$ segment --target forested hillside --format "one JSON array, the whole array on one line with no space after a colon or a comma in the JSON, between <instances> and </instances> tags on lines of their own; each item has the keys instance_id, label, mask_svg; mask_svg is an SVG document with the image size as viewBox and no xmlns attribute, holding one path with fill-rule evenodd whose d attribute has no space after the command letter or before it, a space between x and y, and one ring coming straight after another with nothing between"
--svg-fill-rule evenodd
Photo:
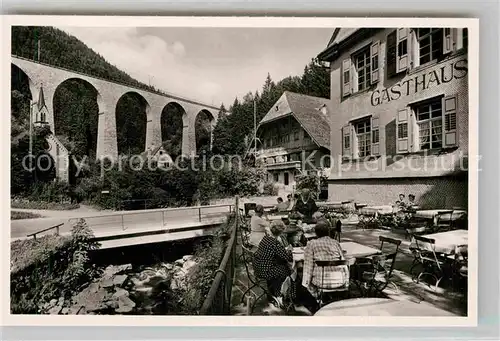
<instances>
[{"instance_id":1,"label":"forested hillside","mask_svg":"<svg viewBox=\"0 0 500 341\"><path fill-rule=\"evenodd\" d=\"M59 29L52 27L18 26L12 27L12 54L22 57L30 59L38 60L38 48L37 41L40 40L40 52L39 61L48 64L65 68L72 70L123 83L131 84L149 90L155 91L155 88L142 83L134 79L126 73L108 62L98 53L86 46L83 42Z\"/></svg>"}]
</instances>

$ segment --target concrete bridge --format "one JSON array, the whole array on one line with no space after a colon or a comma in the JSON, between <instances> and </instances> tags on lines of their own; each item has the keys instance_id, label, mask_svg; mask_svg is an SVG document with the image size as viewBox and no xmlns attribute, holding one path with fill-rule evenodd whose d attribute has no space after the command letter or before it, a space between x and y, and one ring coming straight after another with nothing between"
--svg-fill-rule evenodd
<instances>
[{"instance_id":1,"label":"concrete bridge","mask_svg":"<svg viewBox=\"0 0 500 341\"><path fill-rule=\"evenodd\" d=\"M73 224L79 219L84 219L93 232L96 239L101 245L100 249L114 248L118 247L194 238L209 235L219 226L226 221L228 214L234 211L234 205L213 205L206 206L130 211L124 211L91 215L84 215L67 218L46 218L15 220L11 222L11 240L34 238L49 234L70 235Z\"/></svg>"},{"instance_id":2,"label":"concrete bridge","mask_svg":"<svg viewBox=\"0 0 500 341\"><path fill-rule=\"evenodd\" d=\"M145 110L147 118L146 140L145 145L147 150L151 148L160 146L162 142L161 129L161 117L163 109L170 103L177 103L184 111L183 118L182 155L192 155L196 153L195 122L198 115L203 112L209 117L212 128L215 126L218 115L219 108L195 101L157 92L145 90L131 85L123 84L50 65L11 55L11 63L16 66L27 75L33 103L37 103L42 92L47 109L46 120L55 136L58 130L54 123L54 95L58 87L67 80L76 79L91 85L96 91L99 110L97 147L96 154L97 158L104 156L117 159L118 154L116 117L116 106L121 97L127 94L133 93L141 97L146 104Z\"/></svg>"}]
</instances>

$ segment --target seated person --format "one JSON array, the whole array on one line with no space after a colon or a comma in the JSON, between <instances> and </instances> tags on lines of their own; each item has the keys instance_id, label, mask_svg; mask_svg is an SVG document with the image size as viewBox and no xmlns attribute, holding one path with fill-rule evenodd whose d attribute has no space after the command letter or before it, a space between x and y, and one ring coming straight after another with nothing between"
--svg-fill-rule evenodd
<instances>
[{"instance_id":1,"label":"seated person","mask_svg":"<svg viewBox=\"0 0 500 341\"><path fill-rule=\"evenodd\" d=\"M262 239L269 231L269 227L270 225L268 221L262 217L264 212L264 209L262 205L257 205L255 208L255 214L251 217L250 224L251 231L249 243L256 247L257 247Z\"/></svg>"},{"instance_id":2,"label":"seated person","mask_svg":"<svg viewBox=\"0 0 500 341\"><path fill-rule=\"evenodd\" d=\"M278 203L273 209L274 212L286 212L288 208L289 204L289 203L282 201L284 200L280 197L278 197L277 200Z\"/></svg>"},{"instance_id":3,"label":"seated person","mask_svg":"<svg viewBox=\"0 0 500 341\"><path fill-rule=\"evenodd\" d=\"M293 210L292 209L294 205L295 201L295 200L292 199L292 195L290 194L288 194L287 197L287 205L288 203L287 211Z\"/></svg>"},{"instance_id":4,"label":"seated person","mask_svg":"<svg viewBox=\"0 0 500 341\"><path fill-rule=\"evenodd\" d=\"M408 203L407 207L410 208L414 208L418 206L416 202L415 201L415 195L413 194L409 194L408 197L409 202Z\"/></svg>"},{"instance_id":5,"label":"seated person","mask_svg":"<svg viewBox=\"0 0 500 341\"><path fill-rule=\"evenodd\" d=\"M301 193L300 197L295 204L292 210L302 221L306 223L311 223L316 221L313 218L313 214L318 211L318 208L315 201L311 196L309 189L303 189Z\"/></svg>"},{"instance_id":6,"label":"seated person","mask_svg":"<svg viewBox=\"0 0 500 341\"><path fill-rule=\"evenodd\" d=\"M270 226L270 231L273 227L284 231L286 230L286 226L283 221L277 220L278 221L273 221ZM285 248L289 246L290 244L288 240L287 236L284 232L277 237L277 239Z\"/></svg>"},{"instance_id":7,"label":"seated person","mask_svg":"<svg viewBox=\"0 0 500 341\"><path fill-rule=\"evenodd\" d=\"M315 225L315 231L317 239L309 241L305 249L302 283L315 298L319 295L318 286L327 289L333 289L341 287L347 284L349 280L349 271L347 266L334 266L321 268L315 265L315 261L320 260L326 261L335 260L344 260L344 254L339 242L329 236L330 230L330 225L327 220L322 219Z\"/></svg>"},{"instance_id":8,"label":"seated person","mask_svg":"<svg viewBox=\"0 0 500 341\"><path fill-rule=\"evenodd\" d=\"M405 195L403 194L399 194L399 199L400 200L396 201L396 206L402 209L406 207L407 206L405 200Z\"/></svg>"},{"instance_id":9,"label":"seated person","mask_svg":"<svg viewBox=\"0 0 500 341\"><path fill-rule=\"evenodd\" d=\"M281 287L287 276L291 274L289 263L293 261L292 254L292 247L290 246L285 248L279 239L284 230L284 224L278 224L273 224L270 229L271 234L263 237L254 255L253 264L256 276L261 279L266 280L269 292L275 297L280 296Z\"/></svg>"}]
</instances>

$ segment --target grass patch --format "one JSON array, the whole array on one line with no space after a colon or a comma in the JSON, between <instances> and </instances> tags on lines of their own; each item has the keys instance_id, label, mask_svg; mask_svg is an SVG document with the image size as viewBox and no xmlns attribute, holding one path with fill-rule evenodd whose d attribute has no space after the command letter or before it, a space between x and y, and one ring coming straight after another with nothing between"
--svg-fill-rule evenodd
<instances>
[{"instance_id":1,"label":"grass patch","mask_svg":"<svg viewBox=\"0 0 500 341\"><path fill-rule=\"evenodd\" d=\"M78 208L81 206L78 204L67 203L47 202L36 201L18 200L11 200L11 208L24 209L49 210L73 210Z\"/></svg>"},{"instance_id":2,"label":"grass patch","mask_svg":"<svg viewBox=\"0 0 500 341\"><path fill-rule=\"evenodd\" d=\"M11 211L10 217L11 215L11 220L31 219L37 218L41 218L42 216L39 214L28 212L15 211Z\"/></svg>"}]
</instances>

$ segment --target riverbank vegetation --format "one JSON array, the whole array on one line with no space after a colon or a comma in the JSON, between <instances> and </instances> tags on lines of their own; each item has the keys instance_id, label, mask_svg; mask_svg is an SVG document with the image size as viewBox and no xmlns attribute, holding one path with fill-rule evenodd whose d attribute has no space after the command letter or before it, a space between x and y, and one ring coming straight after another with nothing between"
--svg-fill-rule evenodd
<instances>
[{"instance_id":1,"label":"riverbank vegetation","mask_svg":"<svg viewBox=\"0 0 500 341\"><path fill-rule=\"evenodd\" d=\"M72 228L71 235L67 236L50 235L34 239L18 240L11 243L11 280L10 284L11 294L11 312L15 314L28 314L39 313L43 304L49 302L55 298L69 299L72 295L98 275L98 269L89 262L89 252L98 249L98 243L92 240L93 235L84 220L80 219Z\"/></svg>"}]
</instances>

